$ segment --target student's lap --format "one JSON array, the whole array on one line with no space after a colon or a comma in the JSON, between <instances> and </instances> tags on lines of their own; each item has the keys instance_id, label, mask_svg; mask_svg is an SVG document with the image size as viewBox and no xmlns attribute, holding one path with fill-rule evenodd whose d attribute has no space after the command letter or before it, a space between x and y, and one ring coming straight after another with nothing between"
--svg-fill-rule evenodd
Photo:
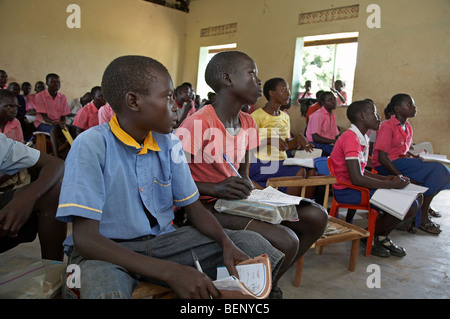
<instances>
[{"instance_id":1,"label":"student's lap","mask_svg":"<svg viewBox=\"0 0 450 319\"><path fill-rule=\"evenodd\" d=\"M211 278L215 278L217 267L224 265L222 254L222 249L217 242L199 232L195 227L185 226L176 229L176 231L159 236L147 236L131 240L115 240L121 245L131 250L141 254L185 265L195 267L190 249L194 250L199 259L203 272ZM89 290L92 298L98 298L106 291L111 295L128 298L138 281L148 281L162 285L167 284L134 274L130 274L120 266L98 260L90 260L83 258L72 247L69 251L69 264L78 264L85 279L80 284ZM273 265L278 265L284 255L274 248L257 233L250 231L236 231L225 229L226 233L235 244L251 258L266 253L269 257ZM74 298L74 292L64 288L64 297L69 298ZM108 282L108 278L113 279L114 283Z\"/></svg>"},{"instance_id":2,"label":"student's lap","mask_svg":"<svg viewBox=\"0 0 450 319\"><path fill-rule=\"evenodd\" d=\"M434 162L424 162L418 158L405 158L394 159L393 163L400 172L404 175L420 184L429 188L425 195L426 196L434 194L442 189L446 189L450 188L450 181L449 183L450 172L449 168L440 163ZM380 175L392 175L382 166L374 167Z\"/></svg>"}]
</instances>

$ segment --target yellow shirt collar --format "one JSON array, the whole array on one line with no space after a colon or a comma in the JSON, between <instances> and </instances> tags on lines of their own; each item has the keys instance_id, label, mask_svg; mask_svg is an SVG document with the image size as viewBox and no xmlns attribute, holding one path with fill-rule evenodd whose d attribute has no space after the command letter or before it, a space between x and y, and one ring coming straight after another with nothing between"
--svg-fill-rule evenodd
<instances>
[{"instance_id":1,"label":"yellow shirt collar","mask_svg":"<svg viewBox=\"0 0 450 319\"><path fill-rule=\"evenodd\" d=\"M151 130L147 135L144 141L144 145L141 145L135 141L132 137L121 128L117 119L117 115L114 115L109 123L110 128L113 133L120 141L126 145L134 147L141 150L137 155L146 154L148 150L157 151L161 151L156 141L153 136Z\"/></svg>"}]
</instances>

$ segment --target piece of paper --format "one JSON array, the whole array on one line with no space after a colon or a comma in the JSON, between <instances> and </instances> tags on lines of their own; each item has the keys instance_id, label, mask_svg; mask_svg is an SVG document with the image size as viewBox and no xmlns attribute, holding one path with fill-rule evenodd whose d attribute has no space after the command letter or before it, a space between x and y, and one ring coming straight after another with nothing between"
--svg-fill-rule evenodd
<instances>
[{"instance_id":1,"label":"piece of paper","mask_svg":"<svg viewBox=\"0 0 450 319\"><path fill-rule=\"evenodd\" d=\"M314 149L310 152L305 151L307 150L297 150L294 155L294 158L304 159L307 158L313 158L311 159L317 158L322 156L322 151L323 150L315 148L317 149Z\"/></svg>"},{"instance_id":2,"label":"piece of paper","mask_svg":"<svg viewBox=\"0 0 450 319\"><path fill-rule=\"evenodd\" d=\"M424 161L432 161L444 163L450 163L450 160L448 160L446 155L434 154L430 154L422 153L418 156Z\"/></svg>"},{"instance_id":3,"label":"piece of paper","mask_svg":"<svg viewBox=\"0 0 450 319\"><path fill-rule=\"evenodd\" d=\"M311 168L314 168L314 159L312 158L288 158L283 161L283 165L288 166L299 166Z\"/></svg>"}]
</instances>

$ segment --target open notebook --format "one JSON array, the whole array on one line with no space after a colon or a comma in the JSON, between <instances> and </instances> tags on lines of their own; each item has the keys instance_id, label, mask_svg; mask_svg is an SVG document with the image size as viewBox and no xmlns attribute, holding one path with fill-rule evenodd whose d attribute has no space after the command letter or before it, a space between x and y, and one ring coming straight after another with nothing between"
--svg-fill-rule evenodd
<instances>
[{"instance_id":1,"label":"open notebook","mask_svg":"<svg viewBox=\"0 0 450 319\"><path fill-rule=\"evenodd\" d=\"M413 184L407 184L409 185L402 189L377 189L371 198L370 203L376 206L382 210L402 220L403 220L405 216L409 210L414 201L420 193L427 192L428 188L421 186Z\"/></svg>"},{"instance_id":2,"label":"open notebook","mask_svg":"<svg viewBox=\"0 0 450 319\"><path fill-rule=\"evenodd\" d=\"M270 293L272 285L272 277L270 260L266 254L244 261L236 266L239 275L239 279L233 276L230 276L226 268L227 267L218 267L217 272L217 279L213 282L216 287L221 293L221 299L264 299L268 297Z\"/></svg>"}]
</instances>

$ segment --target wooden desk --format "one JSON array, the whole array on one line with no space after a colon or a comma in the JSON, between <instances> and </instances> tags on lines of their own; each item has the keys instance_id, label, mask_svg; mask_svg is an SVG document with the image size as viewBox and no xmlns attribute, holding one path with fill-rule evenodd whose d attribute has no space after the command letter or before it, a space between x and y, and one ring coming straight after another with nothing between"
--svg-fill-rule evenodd
<instances>
[{"instance_id":1,"label":"wooden desk","mask_svg":"<svg viewBox=\"0 0 450 319\"><path fill-rule=\"evenodd\" d=\"M332 234L334 233L327 234L327 230L325 233L320 239L315 242L311 248L315 247L318 254L322 254L323 248L328 245L348 241L352 241L348 270L355 271L358 253L359 244L361 238L365 238L369 236L369 232L366 230L348 223L335 217L329 216L328 226L327 229L336 229L338 233ZM294 282L294 286L299 287L301 282L304 260L304 255L297 261Z\"/></svg>"}]
</instances>

